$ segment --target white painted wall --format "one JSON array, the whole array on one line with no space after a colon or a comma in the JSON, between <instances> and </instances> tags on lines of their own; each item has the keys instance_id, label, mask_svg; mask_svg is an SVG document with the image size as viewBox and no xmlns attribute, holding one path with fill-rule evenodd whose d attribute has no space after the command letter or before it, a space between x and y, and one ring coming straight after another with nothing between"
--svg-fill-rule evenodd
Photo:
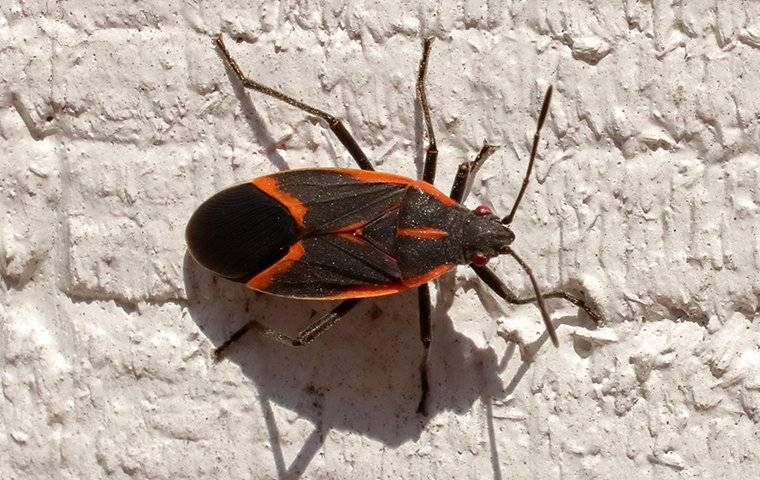
<instances>
[{"instance_id":1,"label":"white painted wall","mask_svg":"<svg viewBox=\"0 0 760 480\"><path fill-rule=\"evenodd\" d=\"M0 7L0 299L0 479L119 478L634 478L754 478L760 465L760 329L756 315L760 290L760 189L760 3L735 0L674 2L501 1L415 2L374 1L200 2L4 1ZM415 293L368 301L338 327L304 350L288 349L248 334L218 366L211 361L212 348L251 317L291 333L329 305L259 296L201 270L187 255L182 231L193 209L210 194L234 182L286 168L353 165L334 137L312 118L272 99L239 91L210 43L216 32L224 32L234 55L249 74L341 117L380 169L415 176L421 171L423 137L412 89L423 36L435 35L428 89L441 150L437 186L447 191L458 162L471 159L484 139L503 146L482 171L468 206L484 202L506 213L518 189L543 89L553 83L555 94L534 177L516 222L516 249L532 264L544 289L568 288L598 304L609 324L599 329L564 303L551 303L562 346L551 348L534 305L512 308L496 298L464 267L436 283L430 419L416 417L419 347ZM495 263L508 284L527 295L530 284L512 261ZM523 341L532 362L504 337Z\"/></svg>"}]
</instances>

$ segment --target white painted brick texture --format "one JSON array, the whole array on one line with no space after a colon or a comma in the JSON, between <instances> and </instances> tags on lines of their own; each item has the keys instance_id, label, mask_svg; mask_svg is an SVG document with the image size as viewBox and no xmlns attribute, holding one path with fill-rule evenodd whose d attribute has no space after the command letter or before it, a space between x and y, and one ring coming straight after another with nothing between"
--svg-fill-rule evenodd
<instances>
[{"instance_id":1,"label":"white painted brick texture","mask_svg":"<svg viewBox=\"0 0 760 480\"><path fill-rule=\"evenodd\" d=\"M0 479L400 478L419 479L755 478L760 467L760 187L760 1L434 1L136 2L73 0L53 2L7 0L0 9ZM564 288L587 295L608 320L600 329L567 304L550 302L562 346L551 348L535 306L506 306L463 267L435 283L430 419L417 417L419 342L415 293L369 300L318 341L302 349L287 349L255 334L246 335L220 364L213 363L212 349L251 317L291 333L331 305L263 296L212 276L189 258L183 236L185 223L198 203L225 186L283 168L353 165L337 140L318 121L274 99L243 91L227 72L210 39L220 31L247 74L341 117L380 170L419 176L425 139L413 87L423 36L435 35L427 88L440 149L437 185L446 192L459 162L472 159L484 139L501 146L476 180L468 206L484 203L506 213L519 188L543 91L551 83L556 89L530 188L515 221L516 248L533 267L544 289ZM522 295L531 285L513 262L506 258L493 262L502 278Z\"/></svg>"}]
</instances>

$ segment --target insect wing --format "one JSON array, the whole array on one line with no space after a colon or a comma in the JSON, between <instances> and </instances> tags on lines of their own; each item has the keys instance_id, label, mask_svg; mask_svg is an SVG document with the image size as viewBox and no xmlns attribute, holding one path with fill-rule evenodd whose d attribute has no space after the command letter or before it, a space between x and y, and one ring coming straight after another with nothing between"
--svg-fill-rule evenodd
<instances>
[{"instance_id":1,"label":"insect wing","mask_svg":"<svg viewBox=\"0 0 760 480\"><path fill-rule=\"evenodd\" d=\"M203 203L193 214L186 228L186 238L191 255L203 266L223 277L240 282L247 281L251 276L274 263L285 255L290 247L298 238L298 230L296 222L286 208L251 183L244 183L226 189L216 194Z\"/></svg>"}]
</instances>

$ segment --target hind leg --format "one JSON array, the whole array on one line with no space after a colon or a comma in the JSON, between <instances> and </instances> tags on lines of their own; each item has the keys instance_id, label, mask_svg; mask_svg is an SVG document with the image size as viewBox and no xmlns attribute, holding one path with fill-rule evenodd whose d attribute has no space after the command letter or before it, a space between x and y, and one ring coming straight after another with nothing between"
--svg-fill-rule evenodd
<instances>
[{"instance_id":1,"label":"hind leg","mask_svg":"<svg viewBox=\"0 0 760 480\"><path fill-rule=\"evenodd\" d=\"M232 334L229 339L220 346L215 349L215 358L218 362L223 358L228 347L240 338L248 331L253 328L264 334L272 337L284 344L292 346L303 346L310 343L323 333L333 326L358 303L361 299L350 299L342 302L334 308L321 316L315 321L301 330L294 338L268 328L264 326L255 320L252 320Z\"/></svg>"}]
</instances>

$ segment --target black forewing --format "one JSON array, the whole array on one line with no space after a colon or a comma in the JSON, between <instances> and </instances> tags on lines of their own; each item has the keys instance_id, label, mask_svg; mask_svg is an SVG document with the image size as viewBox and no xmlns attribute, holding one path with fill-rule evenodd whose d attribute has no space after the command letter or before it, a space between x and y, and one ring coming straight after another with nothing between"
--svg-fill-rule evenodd
<instances>
[{"instance_id":1,"label":"black forewing","mask_svg":"<svg viewBox=\"0 0 760 480\"><path fill-rule=\"evenodd\" d=\"M399 209L392 209L369 223L362 228L362 237L378 249L393 257L396 249L396 230L399 220Z\"/></svg>"},{"instance_id":2,"label":"black forewing","mask_svg":"<svg viewBox=\"0 0 760 480\"><path fill-rule=\"evenodd\" d=\"M211 197L196 210L186 227L186 237L189 249L193 257L203 266L223 277L242 282L274 263L284 255L297 238L297 228L294 220L286 208L268 195L249 183L244 183L224 190Z\"/></svg>"},{"instance_id":3,"label":"black forewing","mask_svg":"<svg viewBox=\"0 0 760 480\"><path fill-rule=\"evenodd\" d=\"M276 174L278 188L295 198L307 209L304 218L304 234L308 236L337 231L347 226L370 222L392 209L399 208L408 185L379 182L368 182L337 170L308 169Z\"/></svg>"},{"instance_id":4,"label":"black forewing","mask_svg":"<svg viewBox=\"0 0 760 480\"><path fill-rule=\"evenodd\" d=\"M361 239L342 235L327 234L303 240L305 254L285 271L277 274L266 288L267 292L294 297L317 298L333 296L352 289L371 287L379 287L397 284L400 280L400 274L396 260Z\"/></svg>"}]
</instances>

